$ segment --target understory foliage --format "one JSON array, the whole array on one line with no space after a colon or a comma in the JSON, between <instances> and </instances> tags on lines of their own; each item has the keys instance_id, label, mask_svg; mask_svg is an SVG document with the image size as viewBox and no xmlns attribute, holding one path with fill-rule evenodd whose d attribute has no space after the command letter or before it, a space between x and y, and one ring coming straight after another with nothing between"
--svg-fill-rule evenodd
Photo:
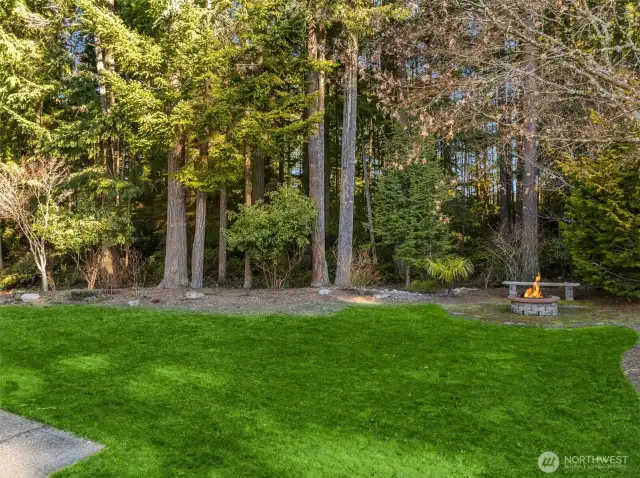
<instances>
[{"instance_id":1,"label":"understory foliage","mask_svg":"<svg viewBox=\"0 0 640 478\"><path fill-rule=\"evenodd\" d=\"M425 258L441 255L450 250L452 237L448 225L449 219L442 211L443 204L451 197L451 191L436 160L431 159L407 165L389 168L378 178L376 193L375 225L377 234L383 243L394 246L396 258L409 265L420 268Z\"/></svg>"},{"instance_id":2,"label":"understory foliage","mask_svg":"<svg viewBox=\"0 0 640 478\"><path fill-rule=\"evenodd\" d=\"M594 151L590 154L577 157L566 163L565 169L573 179L574 187L568 200L567 221L563 226L566 243L570 251L576 271L588 283L620 296L630 298L640 298L640 174L640 149L619 147L605 150Z\"/></svg>"},{"instance_id":3,"label":"understory foliage","mask_svg":"<svg viewBox=\"0 0 640 478\"><path fill-rule=\"evenodd\" d=\"M579 279L626 297L638 297L637 174L640 121L640 11L636 2L625 0L497 0L313 2L278 0L5 0L0 1L0 177L0 230L0 287L43 286L55 278L61 287L100 283L101 270L132 272L131 280L108 279L111 287L147 281L170 287L244 284L267 282L272 287L334 283L344 286L426 279L425 261L468 256L487 286L541 272L547 280ZM302 197L310 196L318 209L310 249L306 245L308 211ZM292 221L282 228L271 206L282 199L267 194L284 186L280 220ZM229 237L235 248L228 250L226 236L228 211L239 213ZM138 250L134 267L126 250ZM336 244L336 261L325 253Z\"/></svg>"},{"instance_id":4,"label":"understory foliage","mask_svg":"<svg viewBox=\"0 0 640 478\"><path fill-rule=\"evenodd\" d=\"M366 247L362 247L356 252L351 269L351 282L354 287L365 287L372 286L379 282L381 277L376 263L373 258L372 251Z\"/></svg>"},{"instance_id":5,"label":"understory foliage","mask_svg":"<svg viewBox=\"0 0 640 478\"><path fill-rule=\"evenodd\" d=\"M249 252L251 258L255 260L264 273L269 288L282 288L296 263L300 260L302 250L309 245L309 236L316 213L315 205L309 198L302 195L297 188L285 184L277 190L269 193L266 201L261 201L251 206L240 206L239 213L229 213L230 220L236 219L227 232L228 243L231 249Z\"/></svg>"},{"instance_id":6,"label":"understory foliage","mask_svg":"<svg viewBox=\"0 0 640 478\"><path fill-rule=\"evenodd\" d=\"M69 170L63 161L39 157L33 160L23 159L18 163L0 163L0 216L12 220L17 226L26 239L36 267L41 277L43 290L48 290L48 255L49 243L48 238L54 227L52 223L53 214L59 203L70 193L63 188L69 180Z\"/></svg>"},{"instance_id":7,"label":"understory foliage","mask_svg":"<svg viewBox=\"0 0 640 478\"><path fill-rule=\"evenodd\" d=\"M428 275L446 285L450 288L455 283L460 280L468 279L473 272L474 268L470 260L460 256L452 255L448 255L443 257L430 257L425 260L424 265Z\"/></svg>"},{"instance_id":8,"label":"understory foliage","mask_svg":"<svg viewBox=\"0 0 640 478\"><path fill-rule=\"evenodd\" d=\"M93 207L81 208L73 211L63 207L56 207L51 214L51 224L46 239L55 248L58 253L65 253L71 256L85 279L88 289L94 289L104 256L109 254L109 249L115 247L122 248L129 245L132 239L132 228L128 217L120 215L116 212Z\"/></svg>"}]
</instances>

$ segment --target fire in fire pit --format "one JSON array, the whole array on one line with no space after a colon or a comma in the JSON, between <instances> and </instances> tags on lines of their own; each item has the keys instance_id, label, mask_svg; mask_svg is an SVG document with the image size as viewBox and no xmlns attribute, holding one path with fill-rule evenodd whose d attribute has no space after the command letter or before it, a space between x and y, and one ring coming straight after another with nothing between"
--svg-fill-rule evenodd
<instances>
[{"instance_id":1,"label":"fire in fire pit","mask_svg":"<svg viewBox=\"0 0 640 478\"><path fill-rule=\"evenodd\" d=\"M542 298L544 297L541 291L540 284L541 277L540 273L538 273L532 287L528 289L527 290L524 295L525 298Z\"/></svg>"},{"instance_id":2,"label":"fire in fire pit","mask_svg":"<svg viewBox=\"0 0 640 478\"><path fill-rule=\"evenodd\" d=\"M551 316L558 315L557 303L560 298L556 296L544 297L539 284L541 279L540 273L538 273L534 282L531 288L527 289L523 297L515 296L509 296L511 303L511 311L520 315Z\"/></svg>"}]
</instances>

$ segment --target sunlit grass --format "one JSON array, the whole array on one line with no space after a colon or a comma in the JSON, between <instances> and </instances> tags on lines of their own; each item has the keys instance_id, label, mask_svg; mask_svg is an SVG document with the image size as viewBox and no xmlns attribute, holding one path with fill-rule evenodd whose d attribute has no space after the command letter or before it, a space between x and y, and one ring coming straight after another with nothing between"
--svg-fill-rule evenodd
<instances>
[{"instance_id":1,"label":"sunlit grass","mask_svg":"<svg viewBox=\"0 0 640 478\"><path fill-rule=\"evenodd\" d=\"M637 341L635 332L621 328L549 330L488 325L450 317L435 305L399 307L352 307L333 316L311 317L272 316L266 317L218 316L178 312L88 307L0 308L0 406L107 444L107 450L62 472L62 476L104 477L227 476L434 476L530 476L538 474L537 456L548 449L560 455L629 455L627 468L620 470L575 470L575 476L637 476L640 472L640 401L620 369L620 355Z\"/></svg>"}]
</instances>

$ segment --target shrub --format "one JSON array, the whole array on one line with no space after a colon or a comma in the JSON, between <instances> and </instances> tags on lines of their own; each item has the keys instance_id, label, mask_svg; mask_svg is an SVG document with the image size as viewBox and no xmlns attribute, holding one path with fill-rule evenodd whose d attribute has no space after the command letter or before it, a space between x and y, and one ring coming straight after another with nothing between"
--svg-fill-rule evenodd
<instances>
[{"instance_id":1,"label":"shrub","mask_svg":"<svg viewBox=\"0 0 640 478\"><path fill-rule=\"evenodd\" d=\"M410 285L405 288L408 291L421 293L426 294L431 294L439 292L443 290L442 285L438 283L435 279L431 279L427 280L419 280L413 281Z\"/></svg>"},{"instance_id":2,"label":"shrub","mask_svg":"<svg viewBox=\"0 0 640 478\"><path fill-rule=\"evenodd\" d=\"M525 276L524 267L525 261L524 256L525 252L521 246L522 232L520 225L515 225L508 228L491 231L486 241L482 246L482 250L486 258L484 270L482 272L485 276L485 280L487 284L491 282L491 276L494 275L497 283L506 280L522 280Z\"/></svg>"},{"instance_id":3,"label":"shrub","mask_svg":"<svg viewBox=\"0 0 640 478\"><path fill-rule=\"evenodd\" d=\"M251 206L241 206L239 213L229 213L230 218L236 220L227 231L229 248L247 252L264 273L267 286L271 288L282 288L293 268L301 258L301 250L309 244L309 235L317 212L312 200L304 196L295 187L284 185L277 190L267 194L269 203L261 201Z\"/></svg>"},{"instance_id":4,"label":"shrub","mask_svg":"<svg viewBox=\"0 0 640 478\"><path fill-rule=\"evenodd\" d=\"M69 299L73 301L86 301L87 299L96 298L100 295L96 290L73 290L69 292Z\"/></svg>"},{"instance_id":5,"label":"shrub","mask_svg":"<svg viewBox=\"0 0 640 478\"><path fill-rule=\"evenodd\" d=\"M619 147L598 151L565 162L565 170L572 180L574 188L568 200L567 220L563 227L567 246L577 273L588 283L621 297L640 298L640 174L640 148Z\"/></svg>"},{"instance_id":6,"label":"shrub","mask_svg":"<svg viewBox=\"0 0 640 478\"><path fill-rule=\"evenodd\" d=\"M472 262L462 256L449 255L439 258L427 258L425 261L425 269L430 276L446 285L450 288L456 282L460 280L467 279L473 272L474 268Z\"/></svg>"},{"instance_id":7,"label":"shrub","mask_svg":"<svg viewBox=\"0 0 640 478\"><path fill-rule=\"evenodd\" d=\"M48 242L52 244L57 251L70 254L85 279L88 289L93 289L100 278L104 285L111 287L114 282L114 277L120 273L115 270L101 271L103 262L110 263L110 269L116 269L119 265L112 260L113 246L125 246L131 241L132 227L128 218L117 211L109 211L91 206L72 211L62 206L55 206L50 209L49 225L45 237Z\"/></svg>"},{"instance_id":8,"label":"shrub","mask_svg":"<svg viewBox=\"0 0 640 478\"><path fill-rule=\"evenodd\" d=\"M351 282L354 287L367 287L377 284L380 280L380 273L374 261L370 249L366 248L367 249L360 249L352 263L351 268Z\"/></svg>"},{"instance_id":9,"label":"shrub","mask_svg":"<svg viewBox=\"0 0 640 478\"><path fill-rule=\"evenodd\" d=\"M18 288L16 287L31 286L35 282L38 272L35 265L32 261L25 258L11 264L0 271L0 289L4 290Z\"/></svg>"}]
</instances>

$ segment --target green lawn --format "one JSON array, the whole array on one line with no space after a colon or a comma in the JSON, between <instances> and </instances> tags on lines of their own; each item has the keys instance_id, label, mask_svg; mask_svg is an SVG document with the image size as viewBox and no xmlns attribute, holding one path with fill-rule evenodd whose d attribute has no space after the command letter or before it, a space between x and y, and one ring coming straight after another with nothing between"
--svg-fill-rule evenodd
<instances>
[{"instance_id":1,"label":"green lawn","mask_svg":"<svg viewBox=\"0 0 640 478\"><path fill-rule=\"evenodd\" d=\"M621 354L636 342L636 334L628 329L608 327L572 330L550 330L489 325L450 317L437 306L349 308L333 316L311 317L274 316L256 317L225 316L96 307L0 308L0 407L82 435L107 445L105 452L62 471L61 476L108 477L243 476L378 476L382 477L541 476L536 459L546 449L561 455L628 455L628 466L622 470L559 470L553 475L598 476L640 476L640 399L620 369Z\"/></svg>"}]
</instances>

